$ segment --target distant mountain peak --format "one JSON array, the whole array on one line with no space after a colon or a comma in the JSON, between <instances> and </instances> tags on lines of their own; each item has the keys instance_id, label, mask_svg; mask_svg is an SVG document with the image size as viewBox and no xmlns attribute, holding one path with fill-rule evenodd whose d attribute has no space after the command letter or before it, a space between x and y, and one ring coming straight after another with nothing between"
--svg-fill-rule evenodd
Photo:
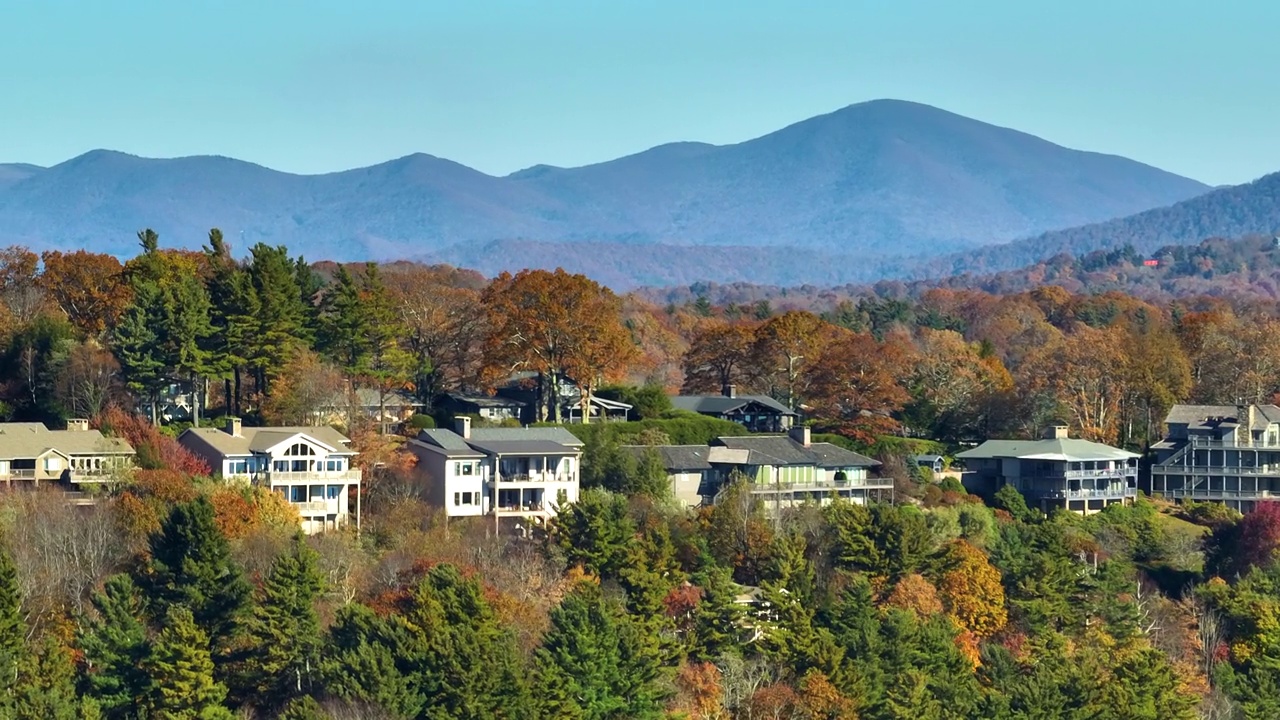
<instances>
[{"instance_id":1,"label":"distant mountain peak","mask_svg":"<svg viewBox=\"0 0 1280 720\"><path fill-rule=\"evenodd\" d=\"M776 280L780 264L762 259L786 257L790 274L802 272L809 257L824 277L857 272L857 268L832 267L833 258L859 257L859 264L974 248L1165 206L1206 192L1202 184L1121 158L1077 151L919 103L885 98L849 106L740 143L719 146L696 142L668 143L612 160L573 168L536 165L499 178L427 153L415 153L364 168L316 175L289 174L218 155L155 160L100 148L44 170L0 169L0 244L75 246L132 254L136 230L153 226L166 242L196 247L210 227L232 228L247 238L292 246L309 257L339 260L390 259L466 251L466 259L483 261L485 270L515 268L520 243L536 243L538 262L553 267L584 251L583 260L610 267L617 278L640 272L638 258L658 247L681 247L682 276L742 277L742 267L730 274L716 264L755 256L761 283ZM695 261L701 248L719 248L708 263Z\"/></svg>"}]
</instances>

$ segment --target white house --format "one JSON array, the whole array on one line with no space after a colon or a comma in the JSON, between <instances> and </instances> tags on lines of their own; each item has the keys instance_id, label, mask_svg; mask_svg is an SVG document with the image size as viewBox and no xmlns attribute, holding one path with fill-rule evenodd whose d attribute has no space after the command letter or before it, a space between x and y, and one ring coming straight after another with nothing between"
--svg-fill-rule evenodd
<instances>
[{"instance_id":1,"label":"white house","mask_svg":"<svg viewBox=\"0 0 1280 720\"><path fill-rule=\"evenodd\" d=\"M330 427L243 427L239 419L229 419L225 428L190 428L179 436L179 443L208 463L213 472L230 481L243 481L263 485L284 496L299 512L303 531L312 534L344 526L351 520L351 504L355 505L355 523L359 527L359 513L361 472L351 466L356 453L349 446L350 440Z\"/></svg>"},{"instance_id":2,"label":"white house","mask_svg":"<svg viewBox=\"0 0 1280 720\"><path fill-rule=\"evenodd\" d=\"M418 458L418 466L426 475L429 501L444 508L450 517L490 515L505 517L523 517L541 521L554 516L560 504L575 502L579 491L582 442L563 428L471 428L470 418L457 418L457 431L442 429L424 430L406 445Z\"/></svg>"}]
</instances>

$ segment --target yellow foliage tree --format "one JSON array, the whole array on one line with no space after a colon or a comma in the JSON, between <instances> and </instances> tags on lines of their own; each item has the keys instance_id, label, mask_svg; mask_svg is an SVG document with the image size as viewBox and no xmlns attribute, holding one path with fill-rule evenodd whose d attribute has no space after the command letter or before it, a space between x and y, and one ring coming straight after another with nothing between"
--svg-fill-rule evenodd
<instances>
[{"instance_id":1,"label":"yellow foliage tree","mask_svg":"<svg viewBox=\"0 0 1280 720\"><path fill-rule=\"evenodd\" d=\"M949 617L961 628L980 638L989 637L1004 627L1008 620L1003 587L999 571L993 566L982 551L964 540L958 540L950 546L947 555L947 569L943 574L938 585L939 595Z\"/></svg>"}]
</instances>

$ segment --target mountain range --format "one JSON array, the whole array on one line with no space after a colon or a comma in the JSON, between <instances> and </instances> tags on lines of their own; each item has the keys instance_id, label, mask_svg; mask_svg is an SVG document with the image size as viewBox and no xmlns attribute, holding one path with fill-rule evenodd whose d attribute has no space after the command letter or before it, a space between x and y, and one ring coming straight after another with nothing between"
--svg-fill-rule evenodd
<instances>
[{"instance_id":1,"label":"mountain range","mask_svg":"<svg viewBox=\"0 0 1280 720\"><path fill-rule=\"evenodd\" d=\"M37 248L87 248L124 255L134 254L138 229L153 227L168 246L197 247L210 227L219 227L240 252L256 241L287 245L311 259L426 259L455 262L490 272L533 265L596 269L615 285L693 280L838 281L852 274L897 272L912 257L933 257L1124 216L1192 198L1210 190L1204 184L1120 157L1071 150L1038 138L920 104L886 100L857 104L739 144L674 143L600 164L574 168L537 166L498 178L445 159L418 154L365 168L320 175L296 175L229 158L208 156L153 160L100 149L51 167L0 164L0 244L22 244Z\"/></svg>"}]
</instances>

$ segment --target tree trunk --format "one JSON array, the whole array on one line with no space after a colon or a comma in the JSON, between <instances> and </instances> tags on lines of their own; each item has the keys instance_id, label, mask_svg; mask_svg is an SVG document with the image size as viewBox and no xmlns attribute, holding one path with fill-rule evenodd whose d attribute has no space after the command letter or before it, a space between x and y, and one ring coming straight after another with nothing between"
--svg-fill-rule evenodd
<instances>
[{"instance_id":1,"label":"tree trunk","mask_svg":"<svg viewBox=\"0 0 1280 720\"><path fill-rule=\"evenodd\" d=\"M235 415L232 405L232 380L230 376L224 377L224 415L231 416Z\"/></svg>"},{"instance_id":2,"label":"tree trunk","mask_svg":"<svg viewBox=\"0 0 1280 720\"><path fill-rule=\"evenodd\" d=\"M242 378L242 371L240 367L236 367L234 371L234 406L231 413L234 417L241 417Z\"/></svg>"},{"instance_id":3,"label":"tree trunk","mask_svg":"<svg viewBox=\"0 0 1280 720\"><path fill-rule=\"evenodd\" d=\"M193 427L200 428L200 419L201 413L200 408L201 402L200 383L199 378L193 376L191 380L192 394L192 415Z\"/></svg>"}]
</instances>

